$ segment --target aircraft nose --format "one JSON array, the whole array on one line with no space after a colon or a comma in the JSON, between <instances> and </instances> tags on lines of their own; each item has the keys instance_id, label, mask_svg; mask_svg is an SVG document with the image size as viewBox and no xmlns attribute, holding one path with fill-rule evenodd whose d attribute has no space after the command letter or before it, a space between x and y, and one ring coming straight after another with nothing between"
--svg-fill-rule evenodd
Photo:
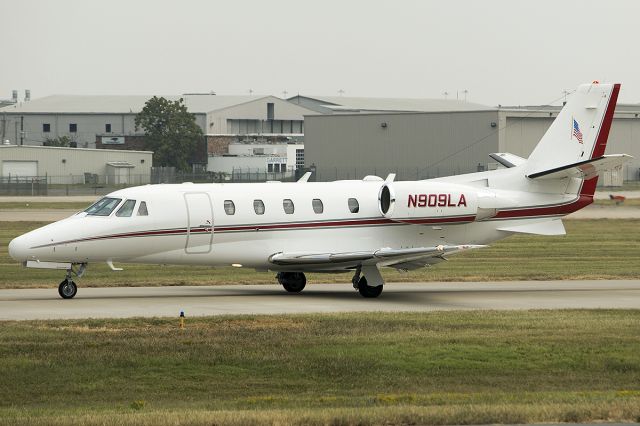
<instances>
[{"instance_id":1,"label":"aircraft nose","mask_svg":"<svg viewBox=\"0 0 640 426\"><path fill-rule=\"evenodd\" d=\"M25 236L20 236L15 238L9 243L8 248L9 255L16 261L23 261L27 260L28 245Z\"/></svg>"}]
</instances>

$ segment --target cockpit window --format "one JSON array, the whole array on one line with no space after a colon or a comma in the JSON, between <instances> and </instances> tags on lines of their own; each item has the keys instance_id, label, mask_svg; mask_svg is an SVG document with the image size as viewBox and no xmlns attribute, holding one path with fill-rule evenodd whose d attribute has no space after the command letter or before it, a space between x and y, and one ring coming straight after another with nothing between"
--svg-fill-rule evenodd
<instances>
[{"instance_id":1,"label":"cockpit window","mask_svg":"<svg viewBox=\"0 0 640 426\"><path fill-rule=\"evenodd\" d=\"M101 199L85 210L87 215L104 216L109 216L113 211L117 207L122 200L119 198L114 198L106 197Z\"/></svg>"},{"instance_id":2,"label":"cockpit window","mask_svg":"<svg viewBox=\"0 0 640 426\"><path fill-rule=\"evenodd\" d=\"M148 216L148 214L147 205L145 201L142 201L138 209L137 215L140 216Z\"/></svg>"},{"instance_id":3,"label":"cockpit window","mask_svg":"<svg viewBox=\"0 0 640 426\"><path fill-rule=\"evenodd\" d=\"M132 215L136 202L136 200L127 200L118 210L116 213L116 216L121 217L129 217Z\"/></svg>"}]
</instances>

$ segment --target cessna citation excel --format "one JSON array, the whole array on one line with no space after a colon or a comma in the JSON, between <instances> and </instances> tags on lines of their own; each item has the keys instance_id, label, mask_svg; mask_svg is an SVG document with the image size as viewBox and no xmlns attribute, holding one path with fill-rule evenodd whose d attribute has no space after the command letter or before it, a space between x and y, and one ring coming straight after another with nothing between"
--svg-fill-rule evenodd
<instances>
[{"instance_id":1,"label":"cessna citation excel","mask_svg":"<svg viewBox=\"0 0 640 426\"><path fill-rule=\"evenodd\" d=\"M434 265L454 253L478 248L516 233L551 235L565 234L561 218L592 203L598 174L620 166L630 157L626 155L604 155L620 85L595 83L579 86L527 160L509 153L490 154L505 168L491 171L417 181L394 181L394 174L386 178L368 176L363 179L322 183L308 182L308 174L296 182L149 185L118 190L101 199L84 211L16 238L9 243L9 254L27 267L66 270L66 276L58 288L62 298L73 298L78 290L73 277L81 277L90 262L105 262L116 271L115 262L249 267L257 270L277 272L277 279L287 292L301 292L306 284L305 272L351 272L353 285L363 297L378 297L382 292L384 281L378 268L385 267L408 270Z\"/></svg>"}]
</instances>

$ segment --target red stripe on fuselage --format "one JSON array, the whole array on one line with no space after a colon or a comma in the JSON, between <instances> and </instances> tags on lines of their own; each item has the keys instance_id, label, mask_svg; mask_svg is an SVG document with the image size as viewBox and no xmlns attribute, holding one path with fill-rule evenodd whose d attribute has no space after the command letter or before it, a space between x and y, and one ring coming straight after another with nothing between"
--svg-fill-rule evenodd
<instances>
[{"instance_id":1,"label":"red stripe on fuselage","mask_svg":"<svg viewBox=\"0 0 640 426\"><path fill-rule=\"evenodd\" d=\"M533 207L511 210L503 210L498 212L494 218L496 219L529 217L544 216L556 216L569 214L581 209L594 202L591 196L580 195L576 201L566 204L553 206L537 207Z\"/></svg>"}]
</instances>

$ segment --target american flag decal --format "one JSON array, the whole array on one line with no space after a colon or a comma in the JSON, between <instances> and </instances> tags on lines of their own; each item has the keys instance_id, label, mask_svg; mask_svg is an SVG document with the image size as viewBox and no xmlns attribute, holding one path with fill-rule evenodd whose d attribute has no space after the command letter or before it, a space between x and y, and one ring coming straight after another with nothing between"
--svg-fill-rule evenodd
<instances>
[{"instance_id":1,"label":"american flag decal","mask_svg":"<svg viewBox=\"0 0 640 426\"><path fill-rule=\"evenodd\" d=\"M572 138L575 137L579 142L579 143L583 144L583 135L576 120L572 118L573 119L573 123Z\"/></svg>"}]
</instances>

